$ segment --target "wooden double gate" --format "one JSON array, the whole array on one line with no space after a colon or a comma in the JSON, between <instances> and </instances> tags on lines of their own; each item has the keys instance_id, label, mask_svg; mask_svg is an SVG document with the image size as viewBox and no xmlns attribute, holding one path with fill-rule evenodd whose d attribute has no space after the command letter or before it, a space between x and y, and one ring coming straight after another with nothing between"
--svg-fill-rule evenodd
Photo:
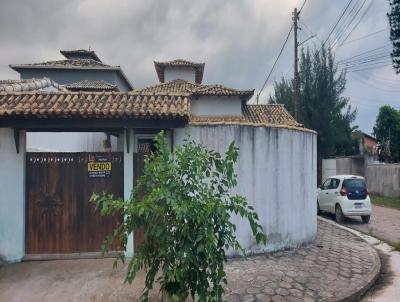
<instances>
[{"instance_id":1,"label":"wooden double gate","mask_svg":"<svg viewBox=\"0 0 400 302\"><path fill-rule=\"evenodd\" d=\"M123 153L117 152L107 153L34 153L27 153L26 160L26 254L78 253L93 252L99 252L104 240L121 221L121 217L102 217L99 212L89 200L93 192L110 192L116 197L123 197L124 189ZM118 243L113 246L114 251L118 249Z\"/></svg>"}]
</instances>

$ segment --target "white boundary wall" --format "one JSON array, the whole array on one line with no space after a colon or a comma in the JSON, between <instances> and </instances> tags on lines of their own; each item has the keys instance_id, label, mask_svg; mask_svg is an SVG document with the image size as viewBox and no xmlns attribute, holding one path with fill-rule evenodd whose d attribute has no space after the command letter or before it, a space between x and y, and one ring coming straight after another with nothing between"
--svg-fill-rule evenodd
<instances>
[{"instance_id":1,"label":"white boundary wall","mask_svg":"<svg viewBox=\"0 0 400 302\"><path fill-rule=\"evenodd\" d=\"M315 238L317 230L316 199L316 177L317 173L316 152L316 133L291 129L230 125L223 125L219 126L192 126L185 129L175 129L174 144L182 144L186 132L191 132L191 138L200 143L221 153L225 152L230 143L234 140L239 149L239 158L237 167L238 181L237 193L244 195L257 211L262 225L268 236L267 246L257 246L251 232L249 225L238 217L232 217L233 222L237 225L237 235L240 242L248 254L266 251L274 251L285 248L296 247L311 241ZM229 251L230 256L238 253Z\"/></svg>"}]
</instances>

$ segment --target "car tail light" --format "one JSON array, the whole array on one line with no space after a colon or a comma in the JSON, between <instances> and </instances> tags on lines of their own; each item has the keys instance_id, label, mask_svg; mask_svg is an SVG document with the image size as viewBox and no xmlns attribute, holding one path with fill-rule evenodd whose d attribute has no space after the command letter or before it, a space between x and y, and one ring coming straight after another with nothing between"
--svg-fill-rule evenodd
<instances>
[{"instance_id":1,"label":"car tail light","mask_svg":"<svg viewBox=\"0 0 400 302\"><path fill-rule=\"evenodd\" d=\"M369 193L368 189L366 187L365 189L365 194L368 195Z\"/></svg>"},{"instance_id":2,"label":"car tail light","mask_svg":"<svg viewBox=\"0 0 400 302\"><path fill-rule=\"evenodd\" d=\"M343 196L347 196L347 188L344 186L343 185L340 191L340 195Z\"/></svg>"}]
</instances>

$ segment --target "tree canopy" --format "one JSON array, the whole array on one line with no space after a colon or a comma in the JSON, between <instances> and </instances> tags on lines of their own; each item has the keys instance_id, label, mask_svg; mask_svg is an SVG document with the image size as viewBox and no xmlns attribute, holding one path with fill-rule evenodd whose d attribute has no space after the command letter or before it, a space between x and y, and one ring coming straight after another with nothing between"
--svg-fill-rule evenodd
<instances>
[{"instance_id":1,"label":"tree canopy","mask_svg":"<svg viewBox=\"0 0 400 302\"><path fill-rule=\"evenodd\" d=\"M378 154L379 160L387 162L400 162L400 111L390 106L387 105L380 107L379 111L374 128L374 134L378 142Z\"/></svg>"},{"instance_id":2,"label":"tree canopy","mask_svg":"<svg viewBox=\"0 0 400 302\"><path fill-rule=\"evenodd\" d=\"M393 44L393 50L391 54L393 63L393 66L397 73L400 73L400 0L390 0L391 10L392 11L388 14L390 27L390 38Z\"/></svg>"},{"instance_id":3,"label":"tree canopy","mask_svg":"<svg viewBox=\"0 0 400 302\"><path fill-rule=\"evenodd\" d=\"M353 110L349 104L349 99L342 95L346 87L346 75L344 71L339 71L335 63L335 58L330 50L322 46L321 50L302 50L299 69L300 77L300 94L299 115L298 120L308 128L312 129L318 132L318 156L320 159L327 156L340 155L347 155L354 154L354 143L352 139L352 129L351 124L355 119L357 110ZM293 96L294 92L292 80L282 78L280 82L276 82L274 88L274 95L270 97L269 103L283 103L290 113L294 115L294 101Z\"/></svg>"}]
</instances>

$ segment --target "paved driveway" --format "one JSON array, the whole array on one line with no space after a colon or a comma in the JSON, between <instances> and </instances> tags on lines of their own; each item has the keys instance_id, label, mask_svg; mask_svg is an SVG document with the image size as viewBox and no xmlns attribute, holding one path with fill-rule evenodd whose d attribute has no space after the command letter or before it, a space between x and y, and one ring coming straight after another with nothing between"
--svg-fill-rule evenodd
<instances>
[{"instance_id":1,"label":"paved driveway","mask_svg":"<svg viewBox=\"0 0 400 302\"><path fill-rule=\"evenodd\" d=\"M380 263L376 250L358 237L330 223L318 220L318 235L314 243L295 250L244 258L230 260L227 265L228 286L226 300L230 302L241 301L289 301L293 302L308 301L338 301L350 296L357 298L361 291L365 290L379 273ZM139 301L145 274L140 274L131 287L122 283L126 270L126 265L112 270L112 259L92 259L90 260L70 260L26 262L0 267L0 301L48 302L81 301ZM156 289L150 301L160 301Z\"/></svg>"},{"instance_id":2,"label":"paved driveway","mask_svg":"<svg viewBox=\"0 0 400 302\"><path fill-rule=\"evenodd\" d=\"M387 242L395 242L400 241L400 210L395 209L386 207L378 206L373 205L373 213L369 224L362 224L361 218L357 217L353 218L348 218L344 225L349 227L378 238Z\"/></svg>"}]
</instances>

